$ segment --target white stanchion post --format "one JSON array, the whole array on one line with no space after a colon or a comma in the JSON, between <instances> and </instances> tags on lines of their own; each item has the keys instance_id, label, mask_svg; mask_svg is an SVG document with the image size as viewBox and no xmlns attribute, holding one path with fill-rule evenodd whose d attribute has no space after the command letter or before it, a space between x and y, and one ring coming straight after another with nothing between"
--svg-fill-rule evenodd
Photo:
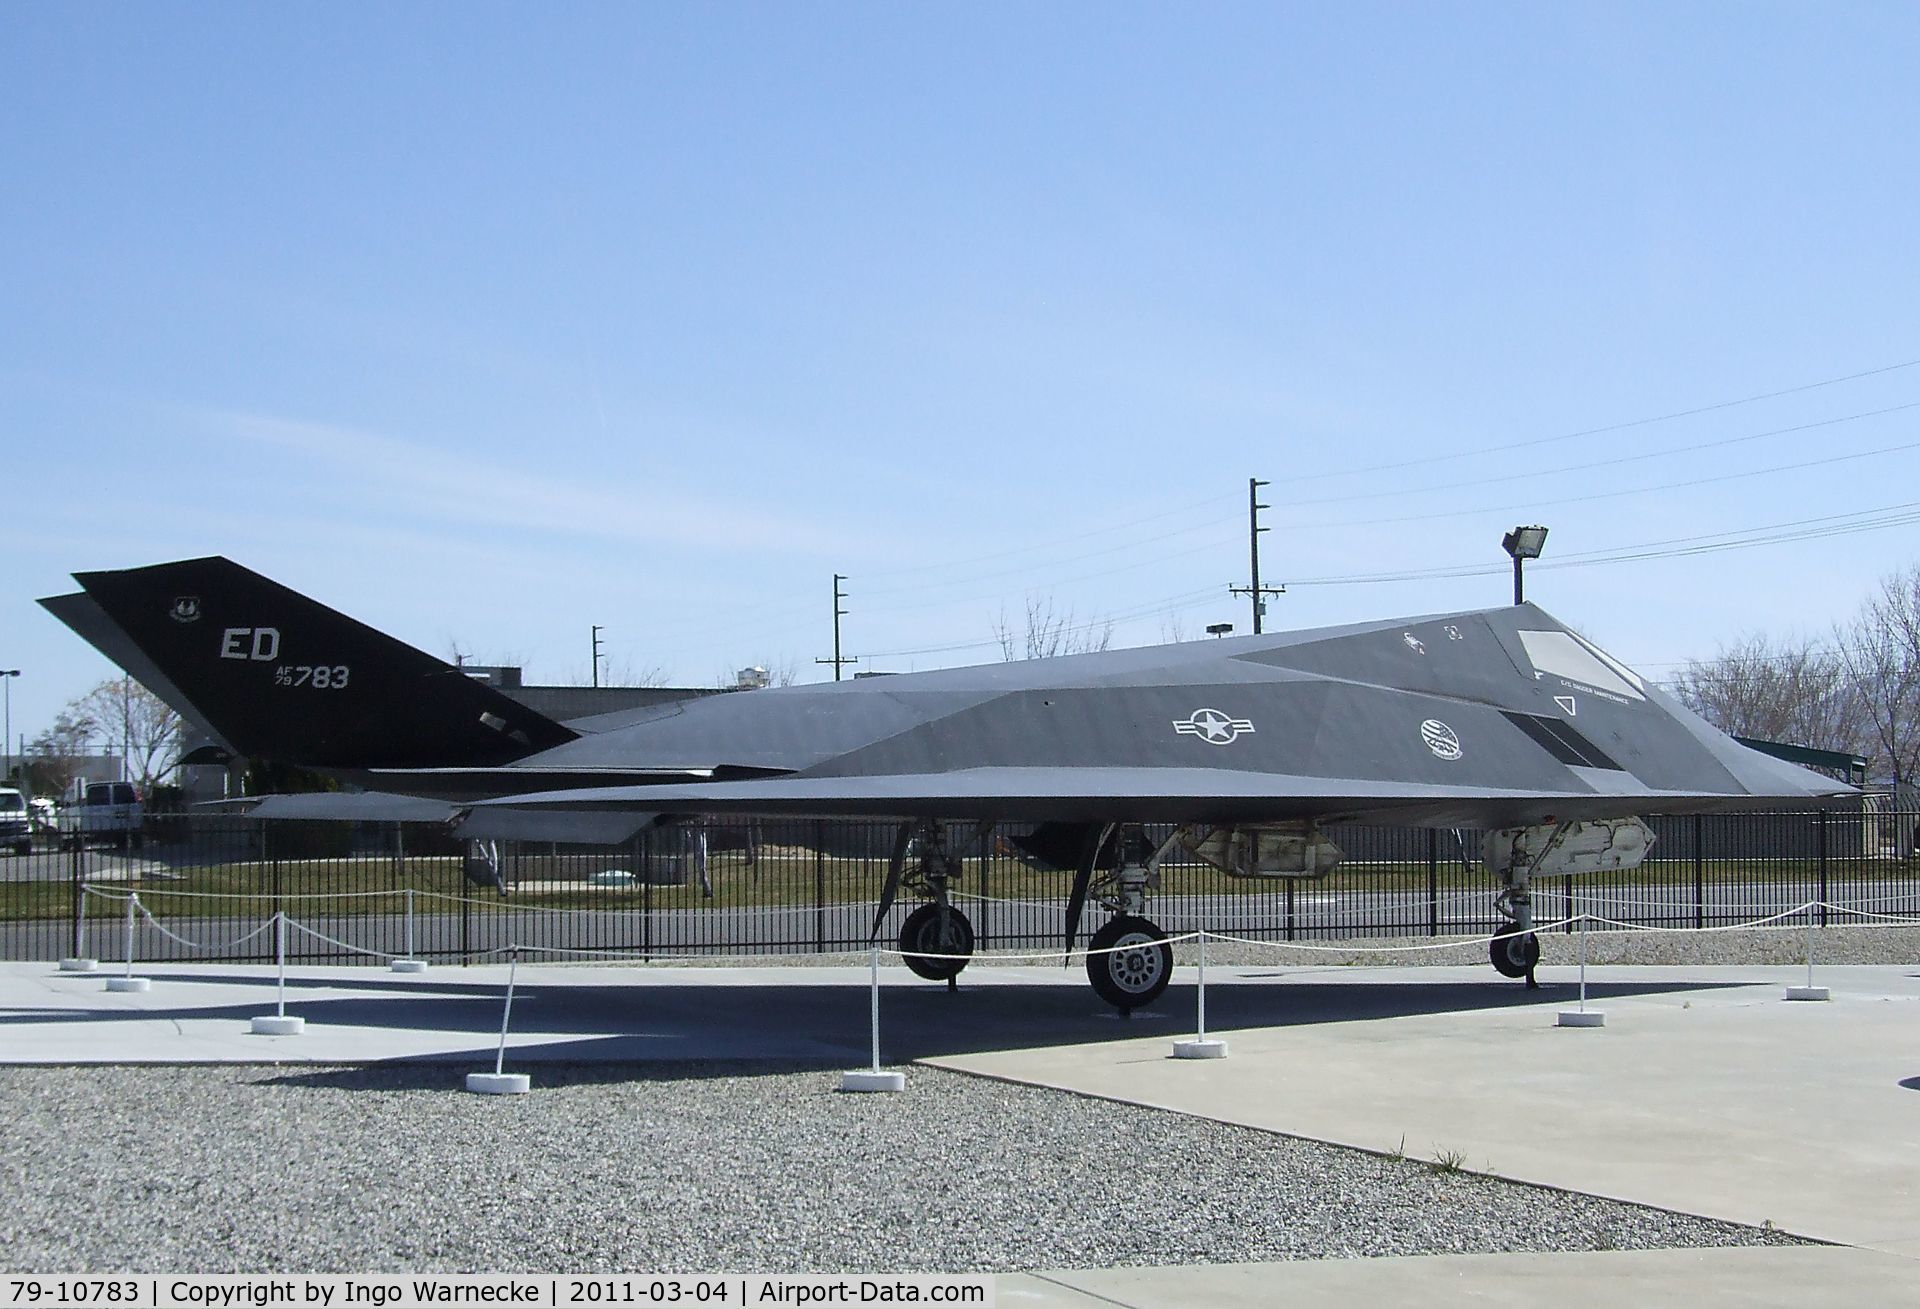
<instances>
[{"instance_id":1,"label":"white stanchion post","mask_svg":"<svg viewBox=\"0 0 1920 1309\"><path fill-rule=\"evenodd\" d=\"M482 1094L524 1094L530 1092L530 1076L526 1074L505 1074L504 1059L517 974L518 946L511 946L509 974L503 1008L502 1024L496 1058L496 1067L493 1073L472 1073L466 1077L466 1090Z\"/></svg>"},{"instance_id":2,"label":"white stanchion post","mask_svg":"<svg viewBox=\"0 0 1920 1309\"><path fill-rule=\"evenodd\" d=\"M1785 999L1792 1001L1826 1001L1830 999L1830 988L1814 985L1814 969L1815 911L1819 906L1818 902L1810 902L1806 907L1807 917L1805 936L1805 952L1807 972L1807 985L1799 987L1791 986L1786 987Z\"/></svg>"},{"instance_id":3,"label":"white stanchion post","mask_svg":"<svg viewBox=\"0 0 1920 1309\"><path fill-rule=\"evenodd\" d=\"M870 1062L868 1069L854 1070L843 1073L839 1090L857 1092L898 1092L905 1090L905 1076L903 1072L882 1070L880 1062L879 1019L880 1015L879 984L879 947L875 946L870 949Z\"/></svg>"},{"instance_id":4,"label":"white stanchion post","mask_svg":"<svg viewBox=\"0 0 1920 1309\"><path fill-rule=\"evenodd\" d=\"M125 974L121 977L107 979L106 990L112 992L146 992L150 990L150 979L134 977L134 948L135 918L138 908L138 894L129 890L125 920Z\"/></svg>"},{"instance_id":5,"label":"white stanchion post","mask_svg":"<svg viewBox=\"0 0 1920 1309\"><path fill-rule=\"evenodd\" d=\"M425 961L415 958L415 890L410 887L405 890L406 904L404 923L404 956L390 961L390 971L401 973L420 973L426 971L427 965Z\"/></svg>"},{"instance_id":6,"label":"white stanchion post","mask_svg":"<svg viewBox=\"0 0 1920 1309\"><path fill-rule=\"evenodd\" d=\"M1205 999L1206 995L1206 948L1207 932L1203 928L1198 934L1196 1017L1196 1039L1175 1041L1173 1053L1176 1058L1191 1059L1223 1058L1228 1053L1225 1041L1207 1039L1206 1031Z\"/></svg>"},{"instance_id":7,"label":"white stanchion post","mask_svg":"<svg viewBox=\"0 0 1920 1309\"><path fill-rule=\"evenodd\" d=\"M62 958L59 963L59 970L65 972L91 973L97 969L98 961L89 955L87 948L87 905L90 897L89 888L83 883L80 888L76 913L75 945L76 955Z\"/></svg>"},{"instance_id":8,"label":"white stanchion post","mask_svg":"<svg viewBox=\"0 0 1920 1309\"><path fill-rule=\"evenodd\" d=\"M304 1029L304 1017L288 1016L285 1011L286 955L286 918L284 912L276 910L274 918L277 977L276 1012L270 1016L257 1016L251 1020L251 1034L280 1036L301 1034Z\"/></svg>"},{"instance_id":9,"label":"white stanchion post","mask_svg":"<svg viewBox=\"0 0 1920 1309\"><path fill-rule=\"evenodd\" d=\"M1557 1016L1557 1025L1562 1027L1585 1028L1603 1027L1605 1022L1605 1012L1587 1009L1587 926L1589 915L1582 913L1578 918L1579 984L1580 994L1578 1010L1561 1010Z\"/></svg>"}]
</instances>

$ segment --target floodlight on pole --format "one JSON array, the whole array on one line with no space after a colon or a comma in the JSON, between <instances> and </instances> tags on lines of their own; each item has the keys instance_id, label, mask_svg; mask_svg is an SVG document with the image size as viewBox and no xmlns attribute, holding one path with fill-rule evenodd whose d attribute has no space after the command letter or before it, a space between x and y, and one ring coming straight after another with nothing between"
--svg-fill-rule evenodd
<instances>
[{"instance_id":1,"label":"floodlight on pole","mask_svg":"<svg viewBox=\"0 0 1920 1309\"><path fill-rule=\"evenodd\" d=\"M1519 526L1507 532L1503 538L1502 545L1513 559L1514 579L1514 605L1520 605L1523 601L1523 561L1541 556L1548 530L1544 525Z\"/></svg>"}]
</instances>

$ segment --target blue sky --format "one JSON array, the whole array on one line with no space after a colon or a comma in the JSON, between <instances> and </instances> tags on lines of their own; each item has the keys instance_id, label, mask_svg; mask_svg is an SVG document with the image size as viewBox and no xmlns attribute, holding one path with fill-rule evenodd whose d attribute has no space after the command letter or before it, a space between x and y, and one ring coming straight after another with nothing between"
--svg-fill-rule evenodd
<instances>
[{"instance_id":1,"label":"blue sky","mask_svg":"<svg viewBox=\"0 0 1920 1309\"><path fill-rule=\"evenodd\" d=\"M826 676L831 574L848 574L847 650L894 671L995 658L994 622L1036 598L1143 645L1230 620L1245 632L1245 479L1270 478L1263 573L1286 583L1271 628L1497 604L1509 597L1501 531L1538 520L1553 532L1528 594L1654 676L1751 631L1820 633L1920 552L1912 524L1717 553L1565 567L1622 548L1920 504L1919 281L1915 254L1920 24L1904 5L682 5L130 6L10 5L0 16L0 420L8 476L0 666L17 666L12 723L29 736L111 669L33 604L79 570L222 552L434 652L524 662L533 680L585 680L589 625L601 623L614 666L700 685L750 661ZM1460 565L1479 575L1355 581Z\"/></svg>"}]
</instances>

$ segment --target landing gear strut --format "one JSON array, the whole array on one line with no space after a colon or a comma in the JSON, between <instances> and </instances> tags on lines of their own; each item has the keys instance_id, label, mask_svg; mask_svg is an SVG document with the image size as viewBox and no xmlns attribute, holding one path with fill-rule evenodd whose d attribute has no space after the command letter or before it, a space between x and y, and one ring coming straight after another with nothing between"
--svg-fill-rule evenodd
<instances>
[{"instance_id":1,"label":"landing gear strut","mask_svg":"<svg viewBox=\"0 0 1920 1309\"><path fill-rule=\"evenodd\" d=\"M1535 846L1533 842L1515 841L1500 872L1505 883L1495 898L1495 907L1503 921L1490 945L1490 962L1501 975L1516 979L1524 978L1528 989L1539 989L1534 973L1542 952L1534 928L1530 889L1530 876L1566 839L1574 825L1565 823L1533 830L1545 837Z\"/></svg>"},{"instance_id":2,"label":"landing gear strut","mask_svg":"<svg viewBox=\"0 0 1920 1309\"><path fill-rule=\"evenodd\" d=\"M1144 916L1147 891L1158 888L1158 862L1173 840L1155 850L1140 828L1121 828L1113 838L1115 867L1092 879L1097 856L1082 866L1088 893L1114 916L1090 937L1086 966L1089 979L1097 994L1125 1014L1151 1003L1165 991L1172 977L1173 953L1161 928Z\"/></svg>"},{"instance_id":3,"label":"landing gear strut","mask_svg":"<svg viewBox=\"0 0 1920 1309\"><path fill-rule=\"evenodd\" d=\"M960 874L960 863L948 852L941 823L926 821L901 828L875 929L887 911L898 888L903 885L929 901L910 913L902 925L898 943L906 966L917 975L930 981L945 981L954 990L957 976L967 965L975 947L975 934L967 916L950 902L951 884Z\"/></svg>"}]
</instances>

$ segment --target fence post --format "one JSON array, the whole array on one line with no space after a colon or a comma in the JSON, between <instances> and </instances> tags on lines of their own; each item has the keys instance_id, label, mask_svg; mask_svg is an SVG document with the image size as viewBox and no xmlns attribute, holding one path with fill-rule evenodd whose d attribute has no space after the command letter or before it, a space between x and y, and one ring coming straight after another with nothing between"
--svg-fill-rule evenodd
<instances>
[{"instance_id":1,"label":"fence post","mask_svg":"<svg viewBox=\"0 0 1920 1309\"><path fill-rule=\"evenodd\" d=\"M652 862L654 854L653 843L653 828L649 827L636 834L634 839L638 865L640 870L642 883L642 959L652 958L653 938L653 891Z\"/></svg>"},{"instance_id":2,"label":"fence post","mask_svg":"<svg viewBox=\"0 0 1920 1309\"><path fill-rule=\"evenodd\" d=\"M1823 810L1817 813L1818 884L1820 905L1819 912L1819 922L1822 927L1828 926L1829 875L1827 813Z\"/></svg>"},{"instance_id":3,"label":"fence post","mask_svg":"<svg viewBox=\"0 0 1920 1309\"><path fill-rule=\"evenodd\" d=\"M72 869L71 878L72 885L70 909L74 943L74 958L85 958L84 919L83 905L85 876L84 840L76 840L72 853L71 865Z\"/></svg>"},{"instance_id":4,"label":"fence post","mask_svg":"<svg viewBox=\"0 0 1920 1309\"><path fill-rule=\"evenodd\" d=\"M1694 814L1692 823L1693 849L1692 855L1695 902L1695 925L1696 929L1704 927L1704 865L1703 860L1704 822L1702 814Z\"/></svg>"},{"instance_id":5,"label":"fence post","mask_svg":"<svg viewBox=\"0 0 1920 1309\"><path fill-rule=\"evenodd\" d=\"M1427 837L1428 936L1436 938L1438 934L1438 830L1429 827L1426 831Z\"/></svg>"},{"instance_id":6,"label":"fence post","mask_svg":"<svg viewBox=\"0 0 1920 1309\"><path fill-rule=\"evenodd\" d=\"M826 888L825 856L826 826L825 819L816 819L814 826L815 936L816 953L824 953L826 949L826 917L825 910Z\"/></svg>"},{"instance_id":7,"label":"fence post","mask_svg":"<svg viewBox=\"0 0 1920 1309\"><path fill-rule=\"evenodd\" d=\"M1291 941L1295 939L1296 931L1295 906L1295 887L1293 879L1288 878L1284 884L1285 939Z\"/></svg>"},{"instance_id":8,"label":"fence post","mask_svg":"<svg viewBox=\"0 0 1920 1309\"><path fill-rule=\"evenodd\" d=\"M984 951L989 947L992 909L990 876L993 861L992 854L995 845L994 833L998 824L988 823L980 832L978 854L979 886L977 949Z\"/></svg>"},{"instance_id":9,"label":"fence post","mask_svg":"<svg viewBox=\"0 0 1920 1309\"><path fill-rule=\"evenodd\" d=\"M271 840L271 820L262 819L262 843L268 854L269 861L270 891L274 913L283 913L281 863L276 845Z\"/></svg>"}]
</instances>

